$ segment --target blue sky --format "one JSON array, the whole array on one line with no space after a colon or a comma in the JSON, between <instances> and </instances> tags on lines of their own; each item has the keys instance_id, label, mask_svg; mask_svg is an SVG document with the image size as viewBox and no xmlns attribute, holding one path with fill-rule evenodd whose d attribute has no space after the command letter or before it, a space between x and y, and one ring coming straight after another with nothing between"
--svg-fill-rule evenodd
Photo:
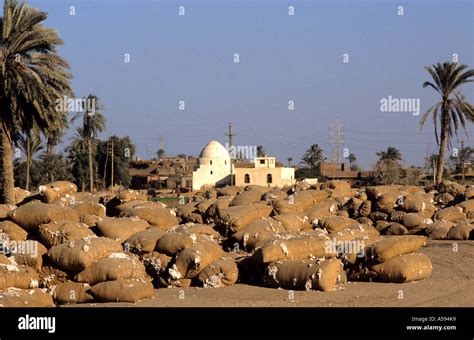
<instances>
[{"instance_id":1,"label":"blue sky","mask_svg":"<svg viewBox=\"0 0 474 340\"><path fill-rule=\"evenodd\" d=\"M137 155L143 158L152 157L160 145L160 137L168 154L184 153L196 155L209 140L216 139L225 144L227 124L232 121L237 145L263 145L268 152L283 161L290 155L297 163L309 145L318 143L330 158L329 127L338 116L344 127L344 146L357 156L359 165L367 169L376 160L375 153L391 145L400 149L407 165L421 165L426 154L437 150L431 122L420 132L418 128L419 117L407 113L380 112L380 100L389 96L400 98L420 98L422 113L437 101L434 91L421 85L429 77L423 66L452 59L453 52L459 54L459 62L474 66L474 1L324 1L234 0L230 1L86 0L67 1L55 0L29 0L30 4L50 13L46 24L58 30L65 43L59 52L71 63L76 97L92 93L98 95L105 107L103 112L108 120L108 128L103 137L113 134L130 136L137 146ZM470 101L474 103L474 88L471 84L462 89ZM474 126L470 124L470 142L464 137L466 145L474 145ZM186 16L178 16L178 6L185 6ZM295 6L295 16L288 16L288 5ZM288 111L288 100L295 101L295 111ZM185 100L185 111L178 109L179 100ZM343 53L349 53L349 63L343 63ZM125 53L130 53L130 63L123 62ZM397 15L398 6L403 6L404 16ZM234 53L240 54L240 63L234 63ZM68 144L73 129L63 139ZM75 7L75 16L70 15L70 5Z\"/></svg>"}]
</instances>

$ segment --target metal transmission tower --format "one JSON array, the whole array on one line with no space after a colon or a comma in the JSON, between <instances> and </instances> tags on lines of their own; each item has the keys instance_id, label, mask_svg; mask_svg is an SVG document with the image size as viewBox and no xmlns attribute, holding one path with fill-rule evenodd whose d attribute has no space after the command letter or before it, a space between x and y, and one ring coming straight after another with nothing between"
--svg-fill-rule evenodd
<instances>
[{"instance_id":1,"label":"metal transmission tower","mask_svg":"<svg viewBox=\"0 0 474 340\"><path fill-rule=\"evenodd\" d=\"M235 133L232 132L232 125L233 124L229 123L229 132L225 135L229 137L229 148L230 164L230 185L232 186L234 181L233 180L233 170L232 145L232 139L234 135L235 137Z\"/></svg>"},{"instance_id":2,"label":"metal transmission tower","mask_svg":"<svg viewBox=\"0 0 474 340\"><path fill-rule=\"evenodd\" d=\"M339 168L340 160L341 159L340 154L341 148L343 144L343 126L340 122L339 118L336 118L335 122L330 125L330 145L332 148L332 152L333 174L333 180L334 176L335 170Z\"/></svg>"}]
</instances>

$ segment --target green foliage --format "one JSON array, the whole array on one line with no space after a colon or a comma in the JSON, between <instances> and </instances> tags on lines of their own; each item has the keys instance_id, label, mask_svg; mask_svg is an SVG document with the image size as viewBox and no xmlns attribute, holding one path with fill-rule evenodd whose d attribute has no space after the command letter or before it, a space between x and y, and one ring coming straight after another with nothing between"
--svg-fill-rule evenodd
<instances>
[{"instance_id":1,"label":"green foliage","mask_svg":"<svg viewBox=\"0 0 474 340\"><path fill-rule=\"evenodd\" d=\"M301 164L313 170L313 172L318 169L319 164L324 158L323 154L323 150L320 148L318 144L314 144L306 151L301 160Z\"/></svg>"}]
</instances>

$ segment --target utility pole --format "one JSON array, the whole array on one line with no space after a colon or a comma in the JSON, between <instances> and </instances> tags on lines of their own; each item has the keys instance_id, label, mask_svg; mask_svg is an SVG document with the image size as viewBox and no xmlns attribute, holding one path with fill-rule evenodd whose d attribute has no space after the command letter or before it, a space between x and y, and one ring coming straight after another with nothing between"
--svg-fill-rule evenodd
<instances>
[{"instance_id":1,"label":"utility pole","mask_svg":"<svg viewBox=\"0 0 474 340\"><path fill-rule=\"evenodd\" d=\"M333 180L335 176L335 170L339 167L340 159L340 149L343 142L343 126L340 122L339 118L336 118L335 122L330 126L330 143L332 147L332 152L333 174Z\"/></svg>"},{"instance_id":2,"label":"utility pole","mask_svg":"<svg viewBox=\"0 0 474 340\"><path fill-rule=\"evenodd\" d=\"M461 165L462 181L463 186L465 183L465 178L464 159L464 142L462 139L461 144Z\"/></svg>"},{"instance_id":3,"label":"utility pole","mask_svg":"<svg viewBox=\"0 0 474 340\"><path fill-rule=\"evenodd\" d=\"M232 125L230 122L228 127L229 131L229 132L225 135L229 137L229 150L232 150L232 137L236 135L232 132ZM233 174L233 163L232 154L231 152L229 153L230 159L230 183L231 187L234 183Z\"/></svg>"},{"instance_id":4,"label":"utility pole","mask_svg":"<svg viewBox=\"0 0 474 340\"><path fill-rule=\"evenodd\" d=\"M112 193L114 190L114 141L115 140L111 139L111 187Z\"/></svg>"}]
</instances>

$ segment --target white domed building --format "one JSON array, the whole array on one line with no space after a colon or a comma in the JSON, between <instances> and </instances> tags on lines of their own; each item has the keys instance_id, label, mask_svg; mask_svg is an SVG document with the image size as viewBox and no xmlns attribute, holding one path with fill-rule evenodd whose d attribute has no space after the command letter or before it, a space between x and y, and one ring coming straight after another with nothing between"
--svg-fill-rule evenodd
<instances>
[{"instance_id":1,"label":"white domed building","mask_svg":"<svg viewBox=\"0 0 474 340\"><path fill-rule=\"evenodd\" d=\"M199 158L199 167L192 175L192 186L193 190L199 190L204 186L223 186L230 184L231 166L231 162L229 154L226 148L222 144L215 140L211 140L201 151Z\"/></svg>"}]
</instances>

